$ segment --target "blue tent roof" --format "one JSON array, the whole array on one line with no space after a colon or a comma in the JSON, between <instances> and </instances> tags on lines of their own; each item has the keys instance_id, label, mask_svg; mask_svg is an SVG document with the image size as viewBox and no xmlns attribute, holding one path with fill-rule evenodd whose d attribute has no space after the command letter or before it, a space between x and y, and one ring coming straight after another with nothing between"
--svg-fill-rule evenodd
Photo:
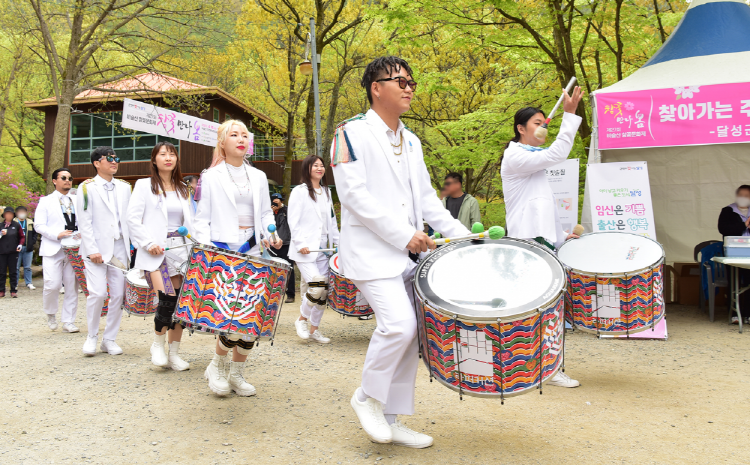
<instances>
[{"instance_id":1,"label":"blue tent roof","mask_svg":"<svg viewBox=\"0 0 750 465\"><path fill-rule=\"evenodd\" d=\"M643 67L678 59L719 54L750 51L750 8L747 4L736 1L709 1L694 5L686 12L681 21L664 44Z\"/></svg>"}]
</instances>

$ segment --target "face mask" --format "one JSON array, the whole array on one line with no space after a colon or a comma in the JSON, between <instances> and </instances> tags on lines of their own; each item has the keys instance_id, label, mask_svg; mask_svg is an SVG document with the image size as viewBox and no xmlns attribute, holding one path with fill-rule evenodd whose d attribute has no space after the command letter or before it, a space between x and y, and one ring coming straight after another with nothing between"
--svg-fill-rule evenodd
<instances>
[{"instance_id":1,"label":"face mask","mask_svg":"<svg viewBox=\"0 0 750 465\"><path fill-rule=\"evenodd\" d=\"M17 215L18 219L23 220L26 218L26 214L24 213L18 213Z\"/></svg>"},{"instance_id":2,"label":"face mask","mask_svg":"<svg viewBox=\"0 0 750 465\"><path fill-rule=\"evenodd\" d=\"M736 204L741 208L745 208L750 207L750 198L746 197L737 197L736 200Z\"/></svg>"}]
</instances>

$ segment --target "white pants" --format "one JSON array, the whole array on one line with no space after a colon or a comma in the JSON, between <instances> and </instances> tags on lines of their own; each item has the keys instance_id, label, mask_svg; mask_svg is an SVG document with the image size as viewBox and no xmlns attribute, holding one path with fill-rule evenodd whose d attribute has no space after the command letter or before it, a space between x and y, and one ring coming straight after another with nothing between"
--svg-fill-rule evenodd
<instances>
[{"instance_id":1,"label":"white pants","mask_svg":"<svg viewBox=\"0 0 750 465\"><path fill-rule=\"evenodd\" d=\"M362 388L366 395L374 398L383 404L385 414L403 414L410 415L414 413L414 397L418 358L417 321L413 301L413 288L411 282L416 266L410 259L402 275L391 278L361 281L352 280L371 306L376 317L377 326L368 348L362 376Z\"/></svg>"},{"instance_id":2,"label":"white pants","mask_svg":"<svg viewBox=\"0 0 750 465\"><path fill-rule=\"evenodd\" d=\"M94 336L98 334L102 308L107 295L107 287L109 283L109 294L110 298L105 329L103 335L103 339L115 341L119 329L123 311L122 307L125 285L125 275L119 270L105 264L96 264L87 260L85 272L89 294L86 304L88 327L88 336ZM124 264L130 263L129 255L122 239L118 239L114 244L114 250L113 255Z\"/></svg>"},{"instance_id":3,"label":"white pants","mask_svg":"<svg viewBox=\"0 0 750 465\"><path fill-rule=\"evenodd\" d=\"M59 292L63 283L68 291L64 294L63 301L63 305L61 317L62 323L74 323L77 311L78 299L78 285L74 270L66 257L64 250L61 248L55 255L43 257L43 304L44 312L48 315L56 315L59 304Z\"/></svg>"},{"instance_id":4,"label":"white pants","mask_svg":"<svg viewBox=\"0 0 750 465\"><path fill-rule=\"evenodd\" d=\"M301 281L305 284L303 288L301 285L302 301L300 308L301 315L309 320L312 326L319 327L325 309L325 305L317 305L310 303L306 297L307 283L312 282L317 275L328 276L328 267L329 257L323 253L319 253L315 262L295 262L301 274Z\"/></svg>"}]
</instances>

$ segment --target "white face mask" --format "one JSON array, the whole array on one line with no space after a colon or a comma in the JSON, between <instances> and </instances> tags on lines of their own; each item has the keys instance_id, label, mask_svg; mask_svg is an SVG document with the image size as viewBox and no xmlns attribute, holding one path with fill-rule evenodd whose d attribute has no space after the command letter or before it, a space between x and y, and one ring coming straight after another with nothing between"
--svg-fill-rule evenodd
<instances>
[{"instance_id":1,"label":"white face mask","mask_svg":"<svg viewBox=\"0 0 750 465\"><path fill-rule=\"evenodd\" d=\"M741 208L745 208L750 207L750 198L746 197L737 197L736 200L736 204Z\"/></svg>"},{"instance_id":2,"label":"white face mask","mask_svg":"<svg viewBox=\"0 0 750 465\"><path fill-rule=\"evenodd\" d=\"M26 214L24 213L18 213L17 215L18 219L23 220L26 218Z\"/></svg>"}]
</instances>

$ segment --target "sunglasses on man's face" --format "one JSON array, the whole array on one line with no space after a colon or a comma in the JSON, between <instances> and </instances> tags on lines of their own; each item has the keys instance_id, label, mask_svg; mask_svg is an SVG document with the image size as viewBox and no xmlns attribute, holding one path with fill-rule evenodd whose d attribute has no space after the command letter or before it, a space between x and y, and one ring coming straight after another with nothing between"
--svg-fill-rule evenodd
<instances>
[{"instance_id":1,"label":"sunglasses on man's face","mask_svg":"<svg viewBox=\"0 0 750 465\"><path fill-rule=\"evenodd\" d=\"M119 157L111 155L106 155L108 156L102 156L99 161L103 161L105 160L111 163L119 163L120 161Z\"/></svg>"},{"instance_id":2,"label":"sunglasses on man's face","mask_svg":"<svg viewBox=\"0 0 750 465\"><path fill-rule=\"evenodd\" d=\"M418 84L413 80L407 80L406 78L398 76L399 77L395 77L380 79L374 82L380 82L397 80L398 84L401 89L406 89L407 84L410 88L411 86L412 91L416 91Z\"/></svg>"},{"instance_id":3,"label":"sunglasses on man's face","mask_svg":"<svg viewBox=\"0 0 750 465\"><path fill-rule=\"evenodd\" d=\"M73 180L72 176L58 176L58 179L62 181L71 181Z\"/></svg>"}]
</instances>

